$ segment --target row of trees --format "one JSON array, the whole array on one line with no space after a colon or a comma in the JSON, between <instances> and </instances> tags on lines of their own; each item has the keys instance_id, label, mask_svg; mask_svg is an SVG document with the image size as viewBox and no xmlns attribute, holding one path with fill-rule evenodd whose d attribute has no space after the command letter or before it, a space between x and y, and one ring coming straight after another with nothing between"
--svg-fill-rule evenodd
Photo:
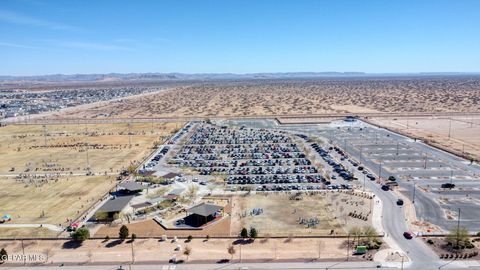
<instances>
[{"instance_id":1,"label":"row of trees","mask_svg":"<svg viewBox=\"0 0 480 270\"><path fill-rule=\"evenodd\" d=\"M258 234L258 231L253 227L251 227L249 232L246 228L242 228L242 229L240 233L240 237L243 238L249 238L253 239L257 238Z\"/></svg>"}]
</instances>

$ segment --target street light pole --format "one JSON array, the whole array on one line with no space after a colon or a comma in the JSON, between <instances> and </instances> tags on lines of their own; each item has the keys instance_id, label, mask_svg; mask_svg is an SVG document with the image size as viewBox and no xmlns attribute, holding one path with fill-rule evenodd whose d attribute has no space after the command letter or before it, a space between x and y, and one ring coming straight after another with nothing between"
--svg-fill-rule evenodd
<instances>
[{"instance_id":1,"label":"street light pole","mask_svg":"<svg viewBox=\"0 0 480 270\"><path fill-rule=\"evenodd\" d=\"M365 191L366 178L366 174L364 174L363 188L363 191Z\"/></svg>"},{"instance_id":2,"label":"street light pole","mask_svg":"<svg viewBox=\"0 0 480 270\"><path fill-rule=\"evenodd\" d=\"M413 195L412 202L414 205L415 201L415 194L416 190L415 185L415 181L413 181Z\"/></svg>"},{"instance_id":3,"label":"street light pole","mask_svg":"<svg viewBox=\"0 0 480 270\"><path fill-rule=\"evenodd\" d=\"M458 213L457 228L457 234L456 245L458 248L459 244L459 234L460 222L461 214L461 210L462 209L458 208Z\"/></svg>"},{"instance_id":4,"label":"street light pole","mask_svg":"<svg viewBox=\"0 0 480 270\"><path fill-rule=\"evenodd\" d=\"M382 168L382 164L380 161L379 168L379 172L378 177L379 175L379 179L381 182L381 174Z\"/></svg>"}]
</instances>

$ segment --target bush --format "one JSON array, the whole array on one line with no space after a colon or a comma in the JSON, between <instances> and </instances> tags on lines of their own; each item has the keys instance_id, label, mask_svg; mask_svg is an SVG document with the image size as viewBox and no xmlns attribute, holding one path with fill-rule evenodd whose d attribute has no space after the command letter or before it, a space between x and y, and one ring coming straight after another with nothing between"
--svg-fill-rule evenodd
<instances>
[{"instance_id":1,"label":"bush","mask_svg":"<svg viewBox=\"0 0 480 270\"><path fill-rule=\"evenodd\" d=\"M128 239L129 234L129 230L127 226L126 225L122 225L119 231L119 237L120 239L125 240L127 237Z\"/></svg>"},{"instance_id":2,"label":"bush","mask_svg":"<svg viewBox=\"0 0 480 270\"><path fill-rule=\"evenodd\" d=\"M240 237L243 238L248 238L248 232L246 228L242 228L241 232L240 233Z\"/></svg>"},{"instance_id":3,"label":"bush","mask_svg":"<svg viewBox=\"0 0 480 270\"><path fill-rule=\"evenodd\" d=\"M7 252L3 247L0 251L0 263L2 263L7 260L8 256L8 253Z\"/></svg>"},{"instance_id":4,"label":"bush","mask_svg":"<svg viewBox=\"0 0 480 270\"><path fill-rule=\"evenodd\" d=\"M72 238L76 241L82 242L88 239L90 236L88 228L84 227L79 228L74 232L71 235Z\"/></svg>"},{"instance_id":5,"label":"bush","mask_svg":"<svg viewBox=\"0 0 480 270\"><path fill-rule=\"evenodd\" d=\"M258 236L258 232L257 231L253 226L250 230L249 236L251 237L249 238L255 238Z\"/></svg>"},{"instance_id":6,"label":"bush","mask_svg":"<svg viewBox=\"0 0 480 270\"><path fill-rule=\"evenodd\" d=\"M134 232L131 236L131 240L132 242L136 240L135 239L137 238L137 236Z\"/></svg>"},{"instance_id":7,"label":"bush","mask_svg":"<svg viewBox=\"0 0 480 270\"><path fill-rule=\"evenodd\" d=\"M434 243L435 242L431 239L428 239L427 242L428 244L433 245Z\"/></svg>"},{"instance_id":8,"label":"bush","mask_svg":"<svg viewBox=\"0 0 480 270\"><path fill-rule=\"evenodd\" d=\"M192 241L193 238L192 235L189 235L187 238L188 243L189 242Z\"/></svg>"}]
</instances>

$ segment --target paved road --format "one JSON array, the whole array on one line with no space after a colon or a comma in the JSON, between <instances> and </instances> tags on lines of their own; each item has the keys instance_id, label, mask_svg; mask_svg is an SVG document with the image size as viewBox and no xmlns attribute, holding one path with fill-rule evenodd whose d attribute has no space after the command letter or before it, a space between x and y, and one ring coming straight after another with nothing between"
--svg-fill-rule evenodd
<instances>
[{"instance_id":1,"label":"paved road","mask_svg":"<svg viewBox=\"0 0 480 270\"><path fill-rule=\"evenodd\" d=\"M60 266L56 265L48 266L37 266L33 269L42 270L52 270L56 269L75 270L120 270L118 269L127 270L189 270L193 269L198 270L300 270L329 269L354 269L358 270L379 269L401 269L401 265L392 266L388 265L382 266L375 262L350 262L281 262L259 263L245 263L223 264L187 264L173 265L169 264L127 265L92 265L70 266ZM451 261L445 263L436 269L443 269L448 270L459 269L463 269L467 268L473 270L480 269L480 264L477 262ZM11 267L5 266L1 269L16 270L26 270L34 268L32 267ZM432 268L411 268L417 270L430 269Z\"/></svg>"}]
</instances>

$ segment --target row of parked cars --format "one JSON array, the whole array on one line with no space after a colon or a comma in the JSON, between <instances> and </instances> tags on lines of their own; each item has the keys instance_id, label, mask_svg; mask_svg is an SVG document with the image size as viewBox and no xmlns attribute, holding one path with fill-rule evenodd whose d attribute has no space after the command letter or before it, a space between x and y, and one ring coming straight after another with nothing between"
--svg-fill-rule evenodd
<instances>
[{"instance_id":1,"label":"row of parked cars","mask_svg":"<svg viewBox=\"0 0 480 270\"><path fill-rule=\"evenodd\" d=\"M176 133L174 137L169 141L169 144L175 144L182 136L188 132L191 127L192 127L193 123L189 122L188 124L183 127L180 131Z\"/></svg>"},{"instance_id":2,"label":"row of parked cars","mask_svg":"<svg viewBox=\"0 0 480 270\"><path fill-rule=\"evenodd\" d=\"M342 165L334 161L327 150L326 150L321 147L316 143L312 143L311 145L313 149L315 149L324 160L324 161L328 163L339 176L346 180L352 180L354 179L354 175L346 170ZM336 151L343 157L345 155L341 149L337 148L332 148Z\"/></svg>"},{"instance_id":3,"label":"row of parked cars","mask_svg":"<svg viewBox=\"0 0 480 270\"><path fill-rule=\"evenodd\" d=\"M241 144L264 143L287 143L291 142L291 138L278 132L274 132L263 130L246 128L240 129L229 129L226 127L221 127L210 125L205 125L198 128L197 129L190 139L188 144L200 145L207 144Z\"/></svg>"},{"instance_id":4,"label":"row of parked cars","mask_svg":"<svg viewBox=\"0 0 480 270\"><path fill-rule=\"evenodd\" d=\"M255 176L251 175L239 176L229 176L225 182L230 185L234 185L241 184L239 185L254 184L281 184L304 183L322 183L326 185L330 185L331 183L325 179L322 175L318 174L311 174L307 175L265 175Z\"/></svg>"},{"instance_id":5,"label":"row of parked cars","mask_svg":"<svg viewBox=\"0 0 480 270\"><path fill-rule=\"evenodd\" d=\"M256 191L282 191L303 190L318 190L327 189L331 190L342 189L352 189L351 185L344 185L346 184L338 185L326 185L328 186L316 185L277 185L273 184L275 185L260 185L256 187Z\"/></svg>"},{"instance_id":6,"label":"row of parked cars","mask_svg":"<svg viewBox=\"0 0 480 270\"><path fill-rule=\"evenodd\" d=\"M210 175L214 173L233 175L267 175L272 174L272 175L295 174L311 174L318 173L318 171L315 167L311 166L297 166L295 167L214 167L202 168L198 169L200 175Z\"/></svg>"},{"instance_id":7,"label":"row of parked cars","mask_svg":"<svg viewBox=\"0 0 480 270\"><path fill-rule=\"evenodd\" d=\"M169 149L169 147L168 146L164 146L148 163L143 166L143 170L147 170L151 169L156 166L161 159L168 153Z\"/></svg>"}]
</instances>

